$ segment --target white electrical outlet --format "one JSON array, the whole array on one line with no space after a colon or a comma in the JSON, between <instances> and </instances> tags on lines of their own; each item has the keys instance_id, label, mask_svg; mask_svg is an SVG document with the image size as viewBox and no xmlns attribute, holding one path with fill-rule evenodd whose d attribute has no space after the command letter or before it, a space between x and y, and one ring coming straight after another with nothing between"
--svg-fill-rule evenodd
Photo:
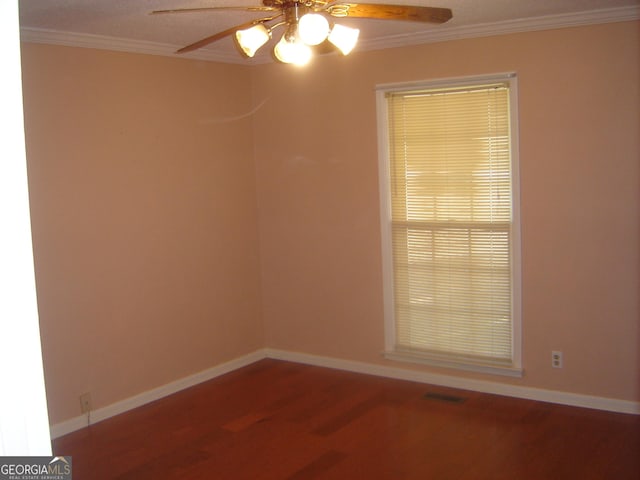
<instances>
[{"instance_id":1,"label":"white electrical outlet","mask_svg":"<svg viewBox=\"0 0 640 480\"><path fill-rule=\"evenodd\" d=\"M563 368L563 355L562 351L552 351L552 367L555 368Z\"/></svg>"},{"instance_id":2,"label":"white electrical outlet","mask_svg":"<svg viewBox=\"0 0 640 480\"><path fill-rule=\"evenodd\" d=\"M92 408L91 401L91 397L89 392L87 392L79 396L80 397L81 413L86 413L90 412Z\"/></svg>"}]
</instances>

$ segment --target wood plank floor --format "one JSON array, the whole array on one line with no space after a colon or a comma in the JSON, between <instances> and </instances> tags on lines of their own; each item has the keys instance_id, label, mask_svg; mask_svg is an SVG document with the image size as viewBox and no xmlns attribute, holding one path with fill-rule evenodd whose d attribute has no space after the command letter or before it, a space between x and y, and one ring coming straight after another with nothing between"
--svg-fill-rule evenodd
<instances>
[{"instance_id":1,"label":"wood plank floor","mask_svg":"<svg viewBox=\"0 0 640 480\"><path fill-rule=\"evenodd\" d=\"M272 360L265 360L55 440L54 454L73 456L74 480L214 479L219 480L387 479L524 480L571 479L640 480L640 417L562 406L418 384Z\"/></svg>"}]
</instances>

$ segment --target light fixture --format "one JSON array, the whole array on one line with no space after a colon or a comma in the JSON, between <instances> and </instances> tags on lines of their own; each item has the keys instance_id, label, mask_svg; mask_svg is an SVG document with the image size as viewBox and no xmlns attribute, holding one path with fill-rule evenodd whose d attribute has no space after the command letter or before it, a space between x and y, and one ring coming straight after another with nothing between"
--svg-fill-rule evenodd
<instances>
[{"instance_id":1,"label":"light fixture","mask_svg":"<svg viewBox=\"0 0 640 480\"><path fill-rule=\"evenodd\" d=\"M237 42L241 49L247 57L253 57L258 49L266 43L271 37L271 33L269 29L267 29L263 23L259 23L249 28L242 30L238 30L235 35Z\"/></svg>"},{"instance_id":2,"label":"light fixture","mask_svg":"<svg viewBox=\"0 0 640 480\"><path fill-rule=\"evenodd\" d=\"M303 42L308 45L318 45L327 39L330 29L328 20L322 15L317 13L307 13L300 18L298 25L298 34Z\"/></svg>"},{"instance_id":3,"label":"light fixture","mask_svg":"<svg viewBox=\"0 0 640 480\"><path fill-rule=\"evenodd\" d=\"M354 48L357 42L359 34L359 30L341 25L335 24L328 37L328 40L339 49L344 55L348 55Z\"/></svg>"},{"instance_id":4,"label":"light fixture","mask_svg":"<svg viewBox=\"0 0 640 480\"><path fill-rule=\"evenodd\" d=\"M289 63L301 66L306 64L310 61L312 53L308 45L296 38L287 39L287 35L284 35L274 48L274 56L280 61L284 63Z\"/></svg>"},{"instance_id":5,"label":"light fixture","mask_svg":"<svg viewBox=\"0 0 640 480\"><path fill-rule=\"evenodd\" d=\"M312 53L310 47L303 42L300 38L298 24L298 13L296 10L294 15L289 17L285 23L286 29L282 37L274 48L273 52L276 59L284 63L294 64L300 66L307 64L311 58Z\"/></svg>"},{"instance_id":6,"label":"light fixture","mask_svg":"<svg viewBox=\"0 0 640 480\"><path fill-rule=\"evenodd\" d=\"M302 3L294 2L283 10L285 18L279 23L268 27L262 22L236 32L236 40L243 52L249 57L253 57L258 49L266 43L271 37L271 31L280 26L285 26L285 32L272 50L276 59L282 63L293 64L300 66L307 64L312 56L311 46L319 45L327 40L333 44L346 56L354 48L358 38L359 30L339 25L335 25L331 28L325 16L312 10Z\"/></svg>"},{"instance_id":7,"label":"light fixture","mask_svg":"<svg viewBox=\"0 0 640 480\"><path fill-rule=\"evenodd\" d=\"M235 39L242 52L248 57L254 57L257 51L271 39L272 32L276 27L285 26L285 32L275 46L272 53L279 62L302 66L308 63L312 56L311 46L315 46L327 41L331 42L345 55L351 52L357 42L359 30L335 24L332 29L325 16L312 10L302 3L294 2L283 10L285 18L281 22L268 26L262 21L235 32ZM263 20L267 21L272 20L278 17L271 17Z\"/></svg>"}]
</instances>

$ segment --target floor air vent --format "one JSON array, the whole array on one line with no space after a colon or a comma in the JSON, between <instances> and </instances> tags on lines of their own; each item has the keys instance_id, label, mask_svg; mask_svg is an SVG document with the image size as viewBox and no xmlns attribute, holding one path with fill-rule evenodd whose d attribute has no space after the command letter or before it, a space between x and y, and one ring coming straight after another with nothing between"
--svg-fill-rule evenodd
<instances>
[{"instance_id":1,"label":"floor air vent","mask_svg":"<svg viewBox=\"0 0 640 480\"><path fill-rule=\"evenodd\" d=\"M427 399L450 403L462 403L467 399L459 396L452 395L433 392L427 392L423 397Z\"/></svg>"}]
</instances>

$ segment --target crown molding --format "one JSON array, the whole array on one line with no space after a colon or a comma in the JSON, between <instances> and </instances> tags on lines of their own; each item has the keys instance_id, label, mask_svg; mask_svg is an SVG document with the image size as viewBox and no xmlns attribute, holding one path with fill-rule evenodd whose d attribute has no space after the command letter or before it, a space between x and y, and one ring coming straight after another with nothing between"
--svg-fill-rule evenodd
<instances>
[{"instance_id":1,"label":"crown molding","mask_svg":"<svg viewBox=\"0 0 640 480\"><path fill-rule=\"evenodd\" d=\"M447 27L440 30L436 28L423 32L383 37L359 42L357 50L362 51L375 50L462 39L582 26L597 24L640 20L640 6L625 7L597 10L575 13L553 15L458 27ZM271 62L271 57L266 55L248 60L235 52L225 52L202 49L179 55L173 53L181 46L147 41L125 39L91 34L85 34L26 27L21 27L21 41L26 42L88 48L174 57L235 64L250 65Z\"/></svg>"},{"instance_id":2,"label":"crown molding","mask_svg":"<svg viewBox=\"0 0 640 480\"><path fill-rule=\"evenodd\" d=\"M373 50L447 41L490 36L536 31L629 21L640 20L640 6L625 7L596 10L575 13L544 16L457 27L430 30L423 32L390 36L384 38L362 41L358 45L358 50Z\"/></svg>"},{"instance_id":3,"label":"crown molding","mask_svg":"<svg viewBox=\"0 0 640 480\"><path fill-rule=\"evenodd\" d=\"M126 39L99 35L77 33L37 28L21 27L20 32L22 42L87 48L173 57L227 63L247 64L246 60L240 55L236 53L215 52L205 49L201 49L185 54L177 54L173 53L181 46L147 41Z\"/></svg>"}]
</instances>

